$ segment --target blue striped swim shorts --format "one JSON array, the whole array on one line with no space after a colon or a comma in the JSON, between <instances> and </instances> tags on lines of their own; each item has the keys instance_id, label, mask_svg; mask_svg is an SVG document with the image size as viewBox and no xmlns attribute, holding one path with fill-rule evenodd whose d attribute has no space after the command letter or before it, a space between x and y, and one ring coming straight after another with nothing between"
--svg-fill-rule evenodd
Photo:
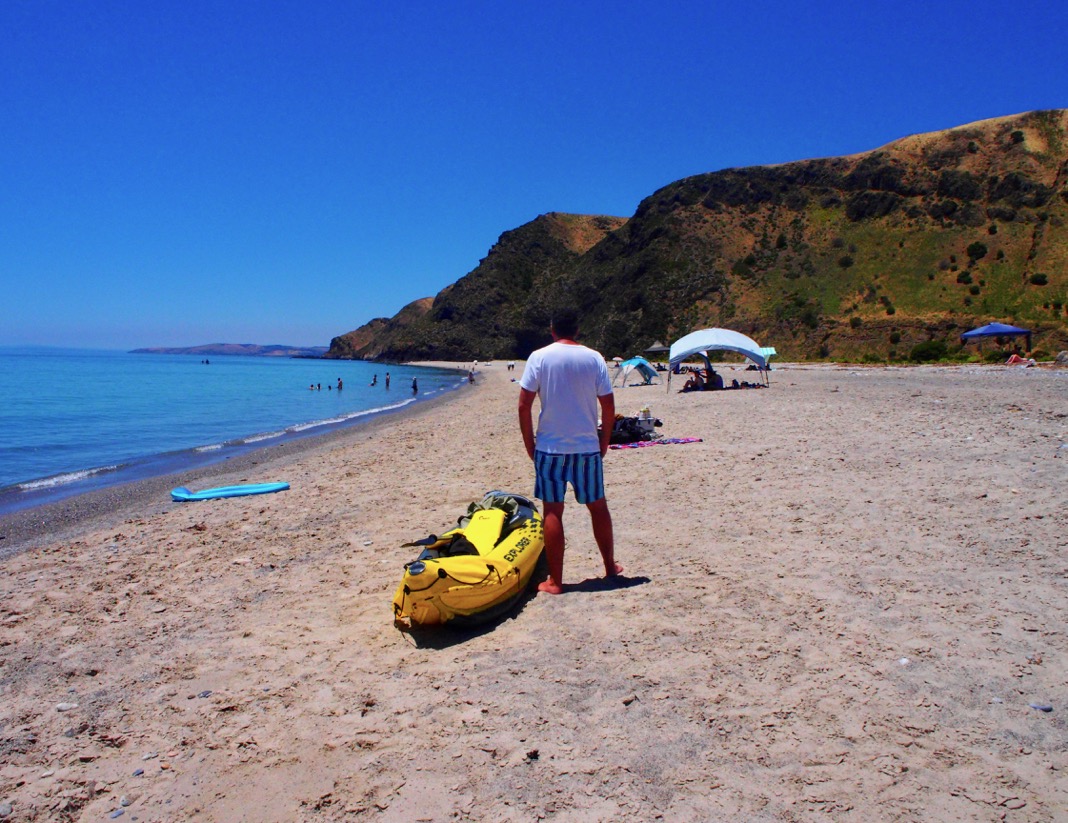
<instances>
[{"instance_id":1,"label":"blue striped swim shorts","mask_svg":"<svg viewBox=\"0 0 1068 823\"><path fill-rule=\"evenodd\" d=\"M600 452L577 454L553 454L535 451L535 497L547 503L560 503L564 501L567 484L571 484L575 494L576 501L581 504L593 503L604 497L603 474L603 464Z\"/></svg>"}]
</instances>

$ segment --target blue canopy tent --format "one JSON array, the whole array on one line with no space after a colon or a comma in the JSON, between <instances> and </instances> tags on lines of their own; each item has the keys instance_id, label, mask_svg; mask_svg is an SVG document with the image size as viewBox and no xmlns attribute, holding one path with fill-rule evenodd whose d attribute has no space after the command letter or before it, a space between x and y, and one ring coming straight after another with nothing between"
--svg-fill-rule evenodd
<instances>
[{"instance_id":1,"label":"blue canopy tent","mask_svg":"<svg viewBox=\"0 0 1068 823\"><path fill-rule=\"evenodd\" d=\"M712 366L708 356L709 351L731 351L742 355L757 365L767 385L767 357L756 342L741 333L721 328L710 328L693 332L674 342L670 348L670 361L669 382L671 373L678 364L695 355L700 355L704 361L707 371L711 372Z\"/></svg>"},{"instance_id":2,"label":"blue canopy tent","mask_svg":"<svg viewBox=\"0 0 1068 823\"><path fill-rule=\"evenodd\" d=\"M633 357L621 363L615 379L612 384L614 385L622 378L622 385L625 387L629 378L636 374L641 377L642 382L638 385L650 385L654 379L658 377L658 373L655 369L648 361L641 357Z\"/></svg>"},{"instance_id":3,"label":"blue canopy tent","mask_svg":"<svg viewBox=\"0 0 1068 823\"><path fill-rule=\"evenodd\" d=\"M986 337L1007 337L1026 336L1026 350L1031 351L1031 340L1032 332L1029 330L994 322L966 332L961 335L961 341L962 345L973 339L980 339Z\"/></svg>"}]
</instances>

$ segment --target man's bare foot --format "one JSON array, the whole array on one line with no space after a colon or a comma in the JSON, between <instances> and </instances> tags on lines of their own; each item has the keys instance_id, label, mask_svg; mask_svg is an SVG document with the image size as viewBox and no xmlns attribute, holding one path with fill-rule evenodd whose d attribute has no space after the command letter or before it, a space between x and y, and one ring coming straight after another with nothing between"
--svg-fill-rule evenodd
<instances>
[{"instance_id":1,"label":"man's bare foot","mask_svg":"<svg viewBox=\"0 0 1068 823\"><path fill-rule=\"evenodd\" d=\"M538 591L540 592L557 595L563 593L563 587L555 582L550 578L538 585Z\"/></svg>"},{"instance_id":2,"label":"man's bare foot","mask_svg":"<svg viewBox=\"0 0 1068 823\"><path fill-rule=\"evenodd\" d=\"M622 565L618 563L613 563L614 569L615 570L606 572L606 577L611 577L618 576L622 574L624 569Z\"/></svg>"}]
</instances>

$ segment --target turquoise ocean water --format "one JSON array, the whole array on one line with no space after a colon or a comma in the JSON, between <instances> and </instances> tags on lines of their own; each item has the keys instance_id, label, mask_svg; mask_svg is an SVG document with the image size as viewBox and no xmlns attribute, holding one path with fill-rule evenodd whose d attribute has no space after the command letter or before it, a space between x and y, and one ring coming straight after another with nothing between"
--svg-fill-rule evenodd
<instances>
[{"instance_id":1,"label":"turquoise ocean water","mask_svg":"<svg viewBox=\"0 0 1068 823\"><path fill-rule=\"evenodd\" d=\"M0 384L6 389L0 407L0 514L36 505L97 488L217 462L244 451L364 421L462 386L465 375L456 371L363 362L235 356L204 357L42 348L0 348ZM391 388L385 389L386 371L391 374ZM412 378L418 378L418 394L412 391ZM340 377L344 390L335 389Z\"/></svg>"}]
</instances>

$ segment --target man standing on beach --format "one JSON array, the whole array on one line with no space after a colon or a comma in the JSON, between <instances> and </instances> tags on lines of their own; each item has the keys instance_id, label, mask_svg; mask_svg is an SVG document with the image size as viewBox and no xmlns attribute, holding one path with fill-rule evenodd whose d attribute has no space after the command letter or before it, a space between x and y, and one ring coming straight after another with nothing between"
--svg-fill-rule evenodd
<instances>
[{"instance_id":1,"label":"man standing on beach","mask_svg":"<svg viewBox=\"0 0 1068 823\"><path fill-rule=\"evenodd\" d=\"M554 312L551 325L553 343L532 353L520 381L519 424L526 449L535 466L535 496L543 502L545 547L549 571L549 578L538 586L540 591L557 595L563 591L564 531L562 521L566 486L571 483L577 503L586 505L590 513L594 534L608 578L620 574L623 568L615 562L612 522L603 486L603 458L607 451L615 414L611 382L604 359L599 353L576 342L578 334L578 315L572 309ZM540 397L541 407L535 439L532 413L535 396ZM597 429L598 404L604 425L599 437Z\"/></svg>"}]
</instances>

